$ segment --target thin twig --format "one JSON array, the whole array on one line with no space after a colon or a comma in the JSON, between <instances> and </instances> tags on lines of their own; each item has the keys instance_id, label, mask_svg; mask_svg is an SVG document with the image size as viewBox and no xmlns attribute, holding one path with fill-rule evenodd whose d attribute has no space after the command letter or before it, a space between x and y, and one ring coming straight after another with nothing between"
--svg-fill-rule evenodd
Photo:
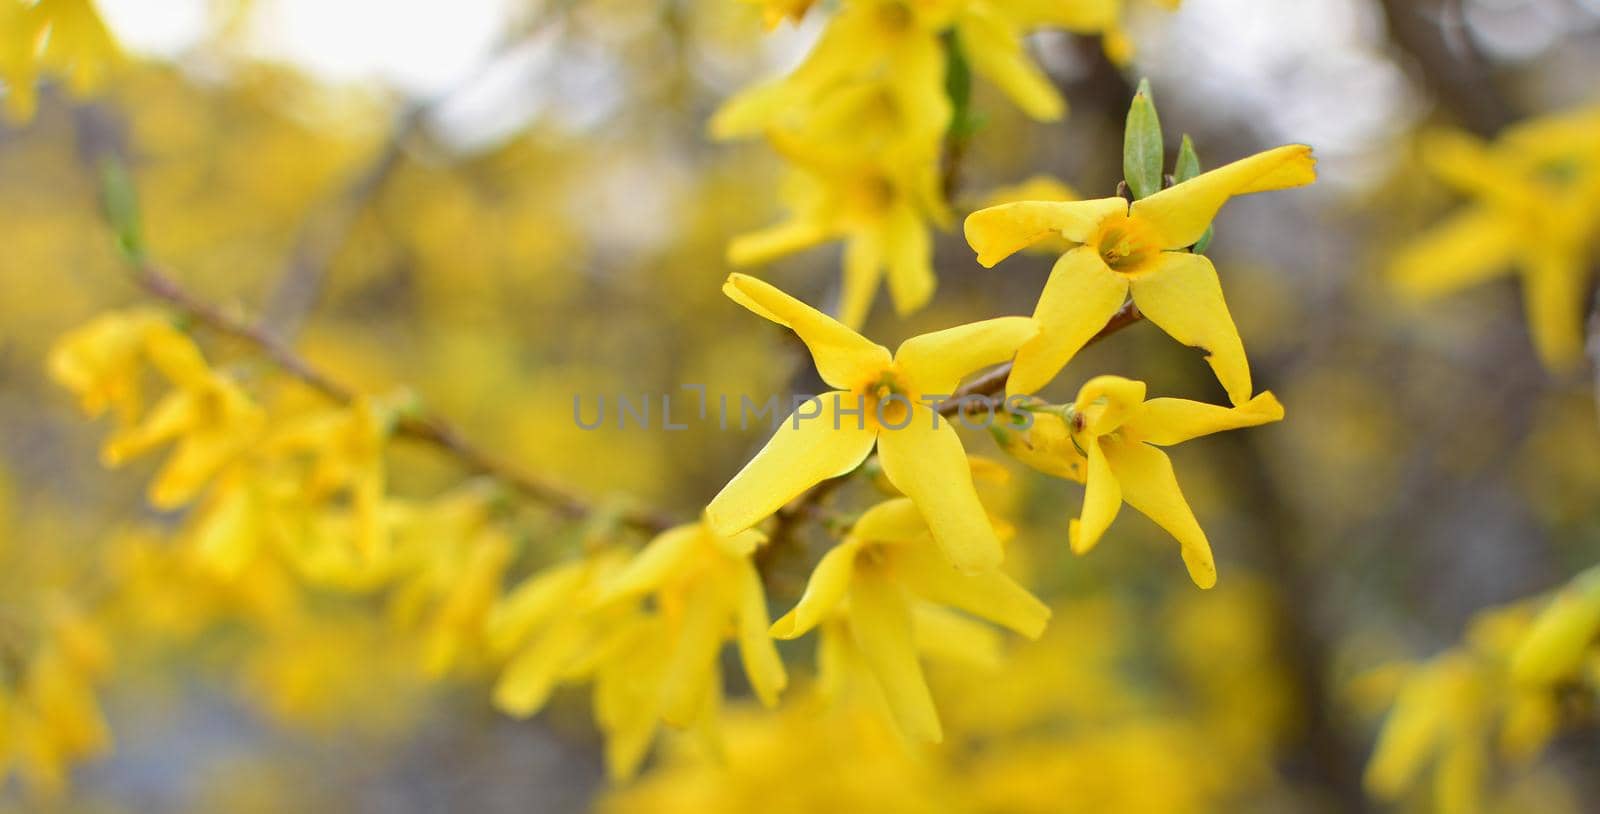
<instances>
[{"instance_id":1,"label":"thin twig","mask_svg":"<svg viewBox=\"0 0 1600 814\"><path fill-rule=\"evenodd\" d=\"M172 305L210 329L254 347L280 369L335 402L348 405L358 397L356 391L318 369L272 331L191 294L175 279L150 262L137 264L133 278L148 293ZM458 459L470 472L494 477L530 499L544 505L565 518L576 519L593 516L603 509L570 489L517 469L472 443L455 426L438 415L414 412L399 417L394 434L431 445ZM626 510L615 515L620 524L647 533L658 533L674 524L672 518L650 511Z\"/></svg>"},{"instance_id":2,"label":"thin twig","mask_svg":"<svg viewBox=\"0 0 1600 814\"><path fill-rule=\"evenodd\" d=\"M972 403L974 397L990 397L1004 391L1013 365L1008 362L990 370L957 389L951 398L940 404L939 415L950 416L962 409L963 402ZM1141 321L1143 316L1131 299L1112 316L1106 325L1085 343L1085 347L1092 345L1132 324Z\"/></svg>"},{"instance_id":3,"label":"thin twig","mask_svg":"<svg viewBox=\"0 0 1600 814\"><path fill-rule=\"evenodd\" d=\"M397 118L391 132L375 156L329 205L319 208L302 222L286 269L268 299L261 318L262 325L279 337L292 337L316 304L329 268L357 221L401 163L407 142L420 127L431 105L419 104L409 108Z\"/></svg>"}]
</instances>

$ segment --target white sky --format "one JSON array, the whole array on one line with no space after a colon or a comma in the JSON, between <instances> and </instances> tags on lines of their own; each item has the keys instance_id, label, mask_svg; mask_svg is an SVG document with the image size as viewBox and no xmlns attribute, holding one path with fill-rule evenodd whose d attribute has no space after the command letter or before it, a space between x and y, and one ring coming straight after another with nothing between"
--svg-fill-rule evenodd
<instances>
[{"instance_id":1,"label":"white sky","mask_svg":"<svg viewBox=\"0 0 1600 814\"><path fill-rule=\"evenodd\" d=\"M459 83L477 69L495 47L512 11L508 0L260 0L253 4L244 35L248 54L258 58L291 63L325 80L338 83L376 81L414 95L429 96ZM131 51L176 57L204 38L213 23L205 0L97 0L98 6L121 43Z\"/></svg>"}]
</instances>

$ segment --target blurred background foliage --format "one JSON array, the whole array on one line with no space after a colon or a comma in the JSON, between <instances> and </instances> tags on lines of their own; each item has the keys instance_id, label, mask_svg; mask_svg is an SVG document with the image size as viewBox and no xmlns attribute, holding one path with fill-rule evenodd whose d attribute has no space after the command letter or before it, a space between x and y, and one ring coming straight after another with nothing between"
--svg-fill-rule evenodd
<instances>
[{"instance_id":1,"label":"blurred background foliage","mask_svg":"<svg viewBox=\"0 0 1600 814\"><path fill-rule=\"evenodd\" d=\"M344 384L447 416L485 449L607 504L692 516L766 436L691 420L685 432L574 426L573 399L668 393L691 405L687 382L733 398L818 389L801 347L721 296L728 240L779 218L780 163L762 144L715 145L705 134L710 114L740 86L788 70L816 35L828 8L764 34L760 7L724 0L359 4L323 13L271 0L173 4L103 3L119 48L100 76L46 75L35 112L0 129L0 610L10 697L25 699L39 670L63 670L67 734L27 749L26 702L7 703L8 806L106 810L440 809L566 811L1051 811L1356 810L1376 806L1361 779L1382 719L1411 662L1471 651L1486 610L1541 596L1600 560L1600 435L1593 368L1547 372L1531 345L1517 285L1503 280L1420 306L1400 301L1381 273L1391 256L1460 203L1458 194L1422 169L1419 134L1447 126L1490 137L1514 121L1594 103L1600 67L1600 7L1587 0L1186 0L1177 11L1128 0L1130 66L1113 66L1097 37L1045 30L1027 43L1071 106L1064 123L1033 123L980 81L971 104L983 122L964 147L953 202L958 215L987 203L999 188L1050 175L1090 198L1114 193L1131 79L1151 77L1169 133L1190 132L1209 167L1287 140L1315 145L1321 177L1312 189L1238 201L1219 218L1213 250L1261 386L1280 395L1285 422L1194 444L1176 453L1188 495L1218 550L1220 587L1196 592L1153 523L1125 518L1112 533L1124 540L1075 559L1065 542L1082 490L1017 466L999 508L1017 525L1016 569L1056 612L1045 639L933 670L948 742L910 750L877 717L819 707L802 677L778 712L759 711L732 686L721 761L670 741L634 783L607 787L585 693L564 691L540 718L516 722L490 708L493 660L467 654L439 670L426 606L457 583L352 593L298 581L279 568L225 580L173 552L185 515L151 509L142 495L156 461L106 473L97 462L105 427L85 422L46 373L45 354L64 334L106 311L144 304L101 213L101 156L120 155L139 194L147 255L197 296L266 323ZM928 308L904 320L880 297L865 332L883 343L989 315L1029 312L1050 257L981 270L956 232L939 233L934 253L940 288ZM1485 811L1583 811L1600 799L1593 693L1571 701L1586 720L1532 757L1465 769ZM1044 394L1061 403L1098 372L1138 375L1157 393L1219 402L1223 394L1194 354L1139 324L1083 353ZM515 507L503 524L522 572L611 529ZM458 461L400 438L387 450L389 494L421 504L464 482ZM828 246L780 260L760 274L811 303L836 302L839 250ZM245 343L197 331L213 367L267 388L272 366ZM788 608L826 542L820 527L770 575L769 599ZM1454 810L1449 782L1399 793L1401 808ZM295 385L276 383L279 403L311 403ZM854 485L835 502L860 507L870 486ZM1000 457L980 431L967 448Z\"/></svg>"}]
</instances>

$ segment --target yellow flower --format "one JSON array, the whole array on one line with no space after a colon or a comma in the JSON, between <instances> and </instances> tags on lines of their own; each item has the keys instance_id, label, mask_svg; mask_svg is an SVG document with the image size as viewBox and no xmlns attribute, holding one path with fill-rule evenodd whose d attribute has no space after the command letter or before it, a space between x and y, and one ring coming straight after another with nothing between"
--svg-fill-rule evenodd
<instances>
[{"instance_id":1,"label":"yellow flower","mask_svg":"<svg viewBox=\"0 0 1600 814\"><path fill-rule=\"evenodd\" d=\"M384 455L387 440L394 424L396 413L393 405L363 395L347 407L331 408L312 413L274 432L268 442L270 452L314 455L314 462L304 485L306 496L314 500L342 491L348 492L357 518L357 550L367 557L374 557L387 548L388 534L381 517L386 491Z\"/></svg>"},{"instance_id":2,"label":"yellow flower","mask_svg":"<svg viewBox=\"0 0 1600 814\"><path fill-rule=\"evenodd\" d=\"M140 390L147 339L159 332L176 332L159 312L144 310L107 313L63 336L51 349L47 358L47 369L53 381L77 395L83 413L93 418L111 409L121 425L132 424L144 406Z\"/></svg>"},{"instance_id":3,"label":"yellow flower","mask_svg":"<svg viewBox=\"0 0 1600 814\"><path fill-rule=\"evenodd\" d=\"M494 653L509 657L492 692L496 708L510 715L523 718L539 712L558 683L586 677L611 655L607 643L617 642L616 632L626 628L633 609L596 607L597 591L627 563L623 551L609 546L577 560L553 566L531 576L497 602L486 621L487 642Z\"/></svg>"},{"instance_id":4,"label":"yellow flower","mask_svg":"<svg viewBox=\"0 0 1600 814\"><path fill-rule=\"evenodd\" d=\"M77 94L89 93L100 85L110 64L117 58L117 49L107 29L89 0L39 0L34 10L46 23L48 29L40 59L47 68L67 78L70 89Z\"/></svg>"},{"instance_id":5,"label":"yellow flower","mask_svg":"<svg viewBox=\"0 0 1600 814\"><path fill-rule=\"evenodd\" d=\"M37 100L36 86L40 74L46 72L65 77L71 90L79 95L91 91L101 83L109 66L117 57L117 48L89 0L40 0L32 4L18 0L0 1L0 81L5 85L7 114L14 120L25 121L33 116Z\"/></svg>"},{"instance_id":6,"label":"yellow flower","mask_svg":"<svg viewBox=\"0 0 1600 814\"><path fill-rule=\"evenodd\" d=\"M836 614L842 616L858 652L877 681L899 727L913 737L936 742L942 739L940 724L918 660L916 608L922 603L951 606L1037 639L1050 615L1049 609L998 569L972 576L959 574L932 540L926 523L912 500L900 498L881 503L864 513L841 542L821 558L798 605L772 625L772 635L785 640L799 637Z\"/></svg>"},{"instance_id":7,"label":"yellow flower","mask_svg":"<svg viewBox=\"0 0 1600 814\"><path fill-rule=\"evenodd\" d=\"M756 265L830 240L845 239L839 320L854 328L864 323L881 283L886 278L896 312L904 316L925 306L936 288L929 220L941 221L946 216L935 192L937 178L931 162L902 168L884 167L872 161L822 158L813 149L788 150L798 173L786 191L793 215L782 223L735 238L728 246L727 259L736 268Z\"/></svg>"},{"instance_id":8,"label":"yellow flower","mask_svg":"<svg viewBox=\"0 0 1600 814\"><path fill-rule=\"evenodd\" d=\"M158 508L172 509L191 501L221 468L254 443L265 421L264 412L232 380L209 369L194 342L173 329L148 334L145 349L151 362L175 388L156 403L138 424L121 430L108 439L101 453L106 466L114 467L164 444L175 442L175 446L149 490L149 501Z\"/></svg>"},{"instance_id":9,"label":"yellow flower","mask_svg":"<svg viewBox=\"0 0 1600 814\"><path fill-rule=\"evenodd\" d=\"M726 638L736 640L744 669L756 696L767 706L775 705L788 677L768 631L769 619L762 582L751 558L765 536L750 529L723 536L703 522L676 527L660 534L601 586L594 606L604 608L648 596L654 598L655 612L629 625L625 641L613 649L614 655L598 668L596 713L608 734L608 761L615 776L631 776L661 721L680 728L715 726L713 712L722 692L718 654Z\"/></svg>"},{"instance_id":10,"label":"yellow flower","mask_svg":"<svg viewBox=\"0 0 1600 814\"><path fill-rule=\"evenodd\" d=\"M909 338L893 353L769 284L735 273L724 283L724 293L753 312L792 330L808 345L822 380L835 389L798 406L764 448L715 496L706 509L707 523L720 534L729 535L757 524L813 484L854 470L876 446L885 476L925 515L935 540L959 570L975 573L992 569L1001 563L1002 550L973 486L970 466L958 434L930 405L930 399L951 396L962 377L982 367L1008 360L1037 330L1031 319L1005 316Z\"/></svg>"},{"instance_id":11,"label":"yellow flower","mask_svg":"<svg viewBox=\"0 0 1600 814\"><path fill-rule=\"evenodd\" d=\"M1145 383L1112 376L1099 376L1086 383L1062 420L1045 413L1036 414L1036 424L1025 433L1010 432L1002 436L1009 452L1043 472L1084 482L1085 494L1081 517L1070 524L1070 544L1075 553L1083 554L1094 547L1115 518L1124 501L1151 519L1177 539L1192 581L1203 589L1215 585L1216 569L1209 543L1180 490L1169 458L1159 448L1224 430L1254 426L1281 420L1284 411L1271 392L1262 393L1239 407L1227 408L1182 399L1160 398L1145 401Z\"/></svg>"},{"instance_id":12,"label":"yellow flower","mask_svg":"<svg viewBox=\"0 0 1600 814\"><path fill-rule=\"evenodd\" d=\"M1040 324L1039 335L1020 349L1008 383L1008 393L1031 393L1046 385L1131 297L1142 314L1182 343L1202 349L1234 404L1246 402L1253 392L1247 359L1224 298L1215 268L1207 258L1185 251L1199 239L1222 205L1232 196L1305 185L1315 181L1314 163L1309 146L1291 145L1260 153L1200 175L1131 204L1119 197L1069 202L1016 202L982 210L967 217L964 233L986 268L1044 238L1059 236L1077 245L1056 263L1033 314Z\"/></svg>"},{"instance_id":13,"label":"yellow flower","mask_svg":"<svg viewBox=\"0 0 1600 814\"><path fill-rule=\"evenodd\" d=\"M1470 204L1428 232L1414 239L1390 261L1389 273L1402 293L1421 300L1451 292L1516 268L1524 285L1524 306L1537 352L1548 367L1566 368L1581 360L1587 283L1600 222L1600 140L1594 137L1600 126L1600 107L1532 121L1510 128L1492 145L1465 134L1441 131L1424 138L1421 153L1428 170L1473 200Z\"/></svg>"}]
</instances>

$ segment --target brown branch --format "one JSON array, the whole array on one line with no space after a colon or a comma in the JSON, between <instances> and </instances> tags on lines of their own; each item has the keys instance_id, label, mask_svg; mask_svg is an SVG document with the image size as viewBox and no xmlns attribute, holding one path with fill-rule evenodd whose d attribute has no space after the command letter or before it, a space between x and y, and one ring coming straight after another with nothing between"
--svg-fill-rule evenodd
<instances>
[{"instance_id":1,"label":"brown branch","mask_svg":"<svg viewBox=\"0 0 1600 814\"><path fill-rule=\"evenodd\" d=\"M1460 0L1380 0L1392 41L1411 58L1426 89L1466 127L1483 136L1492 136L1512 120L1513 115L1503 97L1496 91L1488 65L1466 27Z\"/></svg>"},{"instance_id":2,"label":"brown branch","mask_svg":"<svg viewBox=\"0 0 1600 814\"><path fill-rule=\"evenodd\" d=\"M178 281L153 264L144 261L135 267L134 280L149 294L168 303L215 332L252 346L280 369L336 403L350 404L359 394L308 362L274 332L189 293ZM567 488L518 469L470 442L456 427L438 415L415 412L398 418L395 435L431 445L456 458L470 472L496 478L522 495L569 519L592 517L603 510L599 506ZM628 509L616 515L622 525L647 533L656 533L674 524L673 519L659 513Z\"/></svg>"}]
</instances>

